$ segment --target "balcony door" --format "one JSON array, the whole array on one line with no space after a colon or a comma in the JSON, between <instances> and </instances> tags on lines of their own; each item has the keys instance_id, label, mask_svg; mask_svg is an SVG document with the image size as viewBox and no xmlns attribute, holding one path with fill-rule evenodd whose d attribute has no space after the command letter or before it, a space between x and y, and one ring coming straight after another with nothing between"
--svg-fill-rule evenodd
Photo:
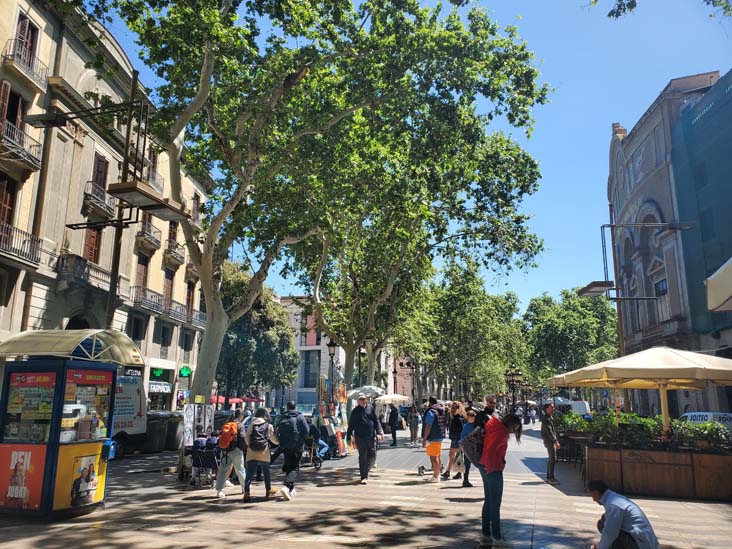
<instances>
[{"instance_id":1,"label":"balcony door","mask_svg":"<svg viewBox=\"0 0 732 549\"><path fill-rule=\"evenodd\" d=\"M13 231L12 227L14 219L14 212L16 200L16 182L0 171L0 248L5 249L10 249L12 245L12 235Z\"/></svg>"},{"instance_id":2,"label":"balcony door","mask_svg":"<svg viewBox=\"0 0 732 549\"><path fill-rule=\"evenodd\" d=\"M186 289L186 306L189 318L191 317L193 312L194 307L195 289L195 283L189 282Z\"/></svg>"},{"instance_id":3,"label":"balcony door","mask_svg":"<svg viewBox=\"0 0 732 549\"><path fill-rule=\"evenodd\" d=\"M84 258L93 263L98 264L99 262L99 255L101 244L102 228L91 228L87 227L85 233L84 247L83 254Z\"/></svg>"},{"instance_id":4,"label":"balcony door","mask_svg":"<svg viewBox=\"0 0 732 549\"><path fill-rule=\"evenodd\" d=\"M109 162L103 156L98 153L95 153L92 177L93 185L99 189L106 191Z\"/></svg>"},{"instance_id":5,"label":"balcony door","mask_svg":"<svg viewBox=\"0 0 732 549\"><path fill-rule=\"evenodd\" d=\"M35 53L38 40L39 31L37 27L31 23L27 16L20 14L18 19L18 23L16 33L16 38L18 41L18 48L22 53L21 55L29 61Z\"/></svg>"},{"instance_id":6,"label":"balcony door","mask_svg":"<svg viewBox=\"0 0 732 549\"><path fill-rule=\"evenodd\" d=\"M4 80L0 85L0 126L2 126L6 121L14 125L17 130L23 130L23 122L24 106L23 99L17 94L12 91L10 82ZM3 131L2 133L13 141L17 141L21 138L11 132Z\"/></svg>"},{"instance_id":7,"label":"balcony door","mask_svg":"<svg viewBox=\"0 0 732 549\"><path fill-rule=\"evenodd\" d=\"M142 253L138 253L138 257L136 273L136 285L145 288L147 287L148 279L149 258L150 257Z\"/></svg>"},{"instance_id":8,"label":"balcony door","mask_svg":"<svg viewBox=\"0 0 732 549\"><path fill-rule=\"evenodd\" d=\"M170 302L172 298L173 286L174 275L174 271L170 269L165 269L164 292L164 299L166 307L170 307Z\"/></svg>"}]
</instances>

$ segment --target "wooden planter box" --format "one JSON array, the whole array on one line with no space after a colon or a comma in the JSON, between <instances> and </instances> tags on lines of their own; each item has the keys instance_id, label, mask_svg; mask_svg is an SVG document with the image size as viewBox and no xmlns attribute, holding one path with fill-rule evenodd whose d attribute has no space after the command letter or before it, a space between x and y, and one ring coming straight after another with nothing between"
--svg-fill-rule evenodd
<instances>
[{"instance_id":1,"label":"wooden planter box","mask_svg":"<svg viewBox=\"0 0 732 549\"><path fill-rule=\"evenodd\" d=\"M588 447L586 459L586 479L603 479L611 489L624 493L656 497L670 497L722 501L732 501L732 456L683 452L670 452L623 449L609 449Z\"/></svg>"}]
</instances>

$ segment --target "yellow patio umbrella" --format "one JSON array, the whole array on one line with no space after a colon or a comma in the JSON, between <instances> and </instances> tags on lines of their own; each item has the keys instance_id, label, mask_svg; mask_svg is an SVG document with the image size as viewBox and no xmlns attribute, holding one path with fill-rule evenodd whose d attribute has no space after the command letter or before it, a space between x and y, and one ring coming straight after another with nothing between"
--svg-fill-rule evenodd
<instances>
[{"instance_id":1,"label":"yellow patio umbrella","mask_svg":"<svg viewBox=\"0 0 732 549\"><path fill-rule=\"evenodd\" d=\"M616 421L620 414L619 401L619 393L621 389L659 389L661 398L661 408L664 431L668 431L670 422L667 390L696 390L703 389L710 383L718 385L732 385L732 360L689 351L685 351L664 347L655 347L650 349L582 368L550 378L546 383L551 387L578 387L611 388L615 390Z\"/></svg>"}]
</instances>

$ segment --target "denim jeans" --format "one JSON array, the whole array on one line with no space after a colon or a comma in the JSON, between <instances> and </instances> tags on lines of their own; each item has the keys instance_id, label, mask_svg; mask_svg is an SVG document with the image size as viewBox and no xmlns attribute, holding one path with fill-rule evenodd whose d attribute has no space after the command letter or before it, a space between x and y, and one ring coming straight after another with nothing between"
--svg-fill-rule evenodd
<instances>
[{"instance_id":1,"label":"denim jeans","mask_svg":"<svg viewBox=\"0 0 732 549\"><path fill-rule=\"evenodd\" d=\"M318 457L322 459L324 459L327 454L329 450L329 447L327 443L321 438L322 439L319 439L317 444L318 448L316 452Z\"/></svg>"},{"instance_id":2,"label":"denim jeans","mask_svg":"<svg viewBox=\"0 0 732 549\"><path fill-rule=\"evenodd\" d=\"M477 466L483 479L484 491L484 502L482 510L482 533L486 536L492 536L499 539L501 538L500 511L503 489L503 476L501 471L487 473L483 467Z\"/></svg>"},{"instance_id":3,"label":"denim jeans","mask_svg":"<svg viewBox=\"0 0 732 549\"><path fill-rule=\"evenodd\" d=\"M232 466L239 480L243 493L247 476L245 471L244 454L239 448L235 448L227 452L222 452L221 460L218 471L216 483L216 491L222 491L224 486L230 475L230 470Z\"/></svg>"},{"instance_id":4,"label":"denim jeans","mask_svg":"<svg viewBox=\"0 0 732 549\"><path fill-rule=\"evenodd\" d=\"M253 476L256 474L259 467L263 473L265 487L267 494L271 489L271 477L270 462L251 460L246 462L246 470L245 493L249 492Z\"/></svg>"}]
</instances>

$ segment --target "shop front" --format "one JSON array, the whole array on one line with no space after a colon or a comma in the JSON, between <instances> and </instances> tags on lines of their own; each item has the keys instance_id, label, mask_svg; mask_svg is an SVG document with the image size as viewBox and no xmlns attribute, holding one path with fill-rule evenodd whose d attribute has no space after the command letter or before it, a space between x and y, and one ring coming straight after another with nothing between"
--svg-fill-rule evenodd
<instances>
[{"instance_id":1,"label":"shop front","mask_svg":"<svg viewBox=\"0 0 732 549\"><path fill-rule=\"evenodd\" d=\"M147 392L149 400L149 410L168 411L173 409L174 399L175 395L173 391L175 382L175 373L176 364L174 361L152 358L148 360L149 365L148 388Z\"/></svg>"}]
</instances>

